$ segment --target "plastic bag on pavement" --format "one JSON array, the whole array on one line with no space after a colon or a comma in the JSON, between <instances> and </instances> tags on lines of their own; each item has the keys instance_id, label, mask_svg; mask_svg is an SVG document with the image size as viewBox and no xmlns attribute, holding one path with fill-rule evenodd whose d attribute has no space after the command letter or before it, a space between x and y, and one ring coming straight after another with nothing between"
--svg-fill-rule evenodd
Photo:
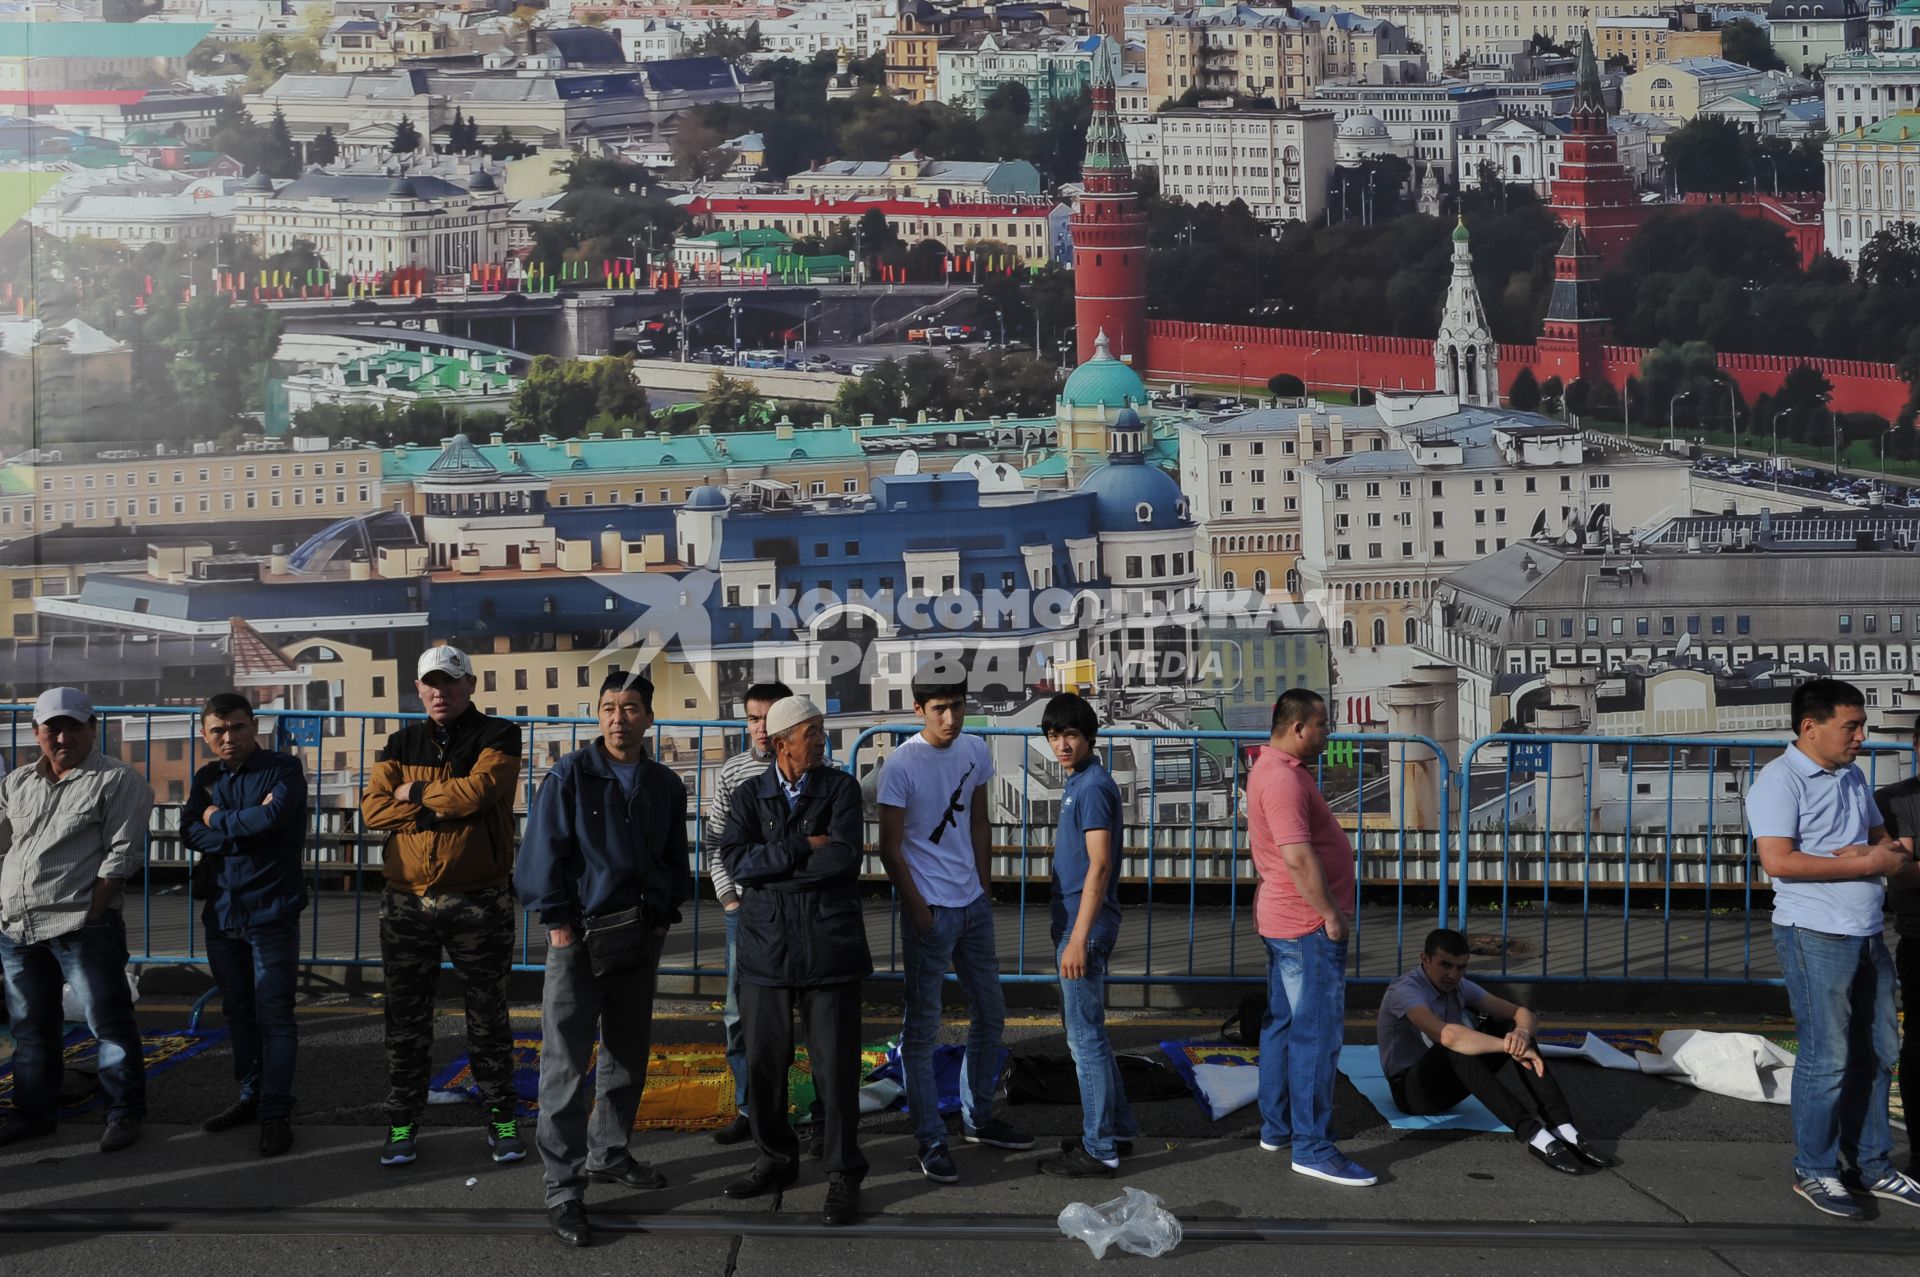
<instances>
[{"instance_id":1,"label":"plastic bag on pavement","mask_svg":"<svg viewBox=\"0 0 1920 1277\"><path fill-rule=\"evenodd\" d=\"M1151 1258L1166 1254L1178 1245L1183 1235L1179 1220L1166 1210L1158 1196L1127 1186L1122 1197L1094 1206L1078 1202L1068 1205L1058 1216L1058 1225L1066 1236L1084 1241L1097 1259L1102 1258L1108 1247L1117 1243L1122 1251Z\"/></svg>"}]
</instances>

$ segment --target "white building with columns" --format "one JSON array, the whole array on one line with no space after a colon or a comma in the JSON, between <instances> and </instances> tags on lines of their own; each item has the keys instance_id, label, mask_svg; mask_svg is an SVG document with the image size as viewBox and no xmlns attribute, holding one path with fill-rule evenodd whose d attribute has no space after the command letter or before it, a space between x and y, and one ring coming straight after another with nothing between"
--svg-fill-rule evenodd
<instances>
[{"instance_id":1,"label":"white building with columns","mask_svg":"<svg viewBox=\"0 0 1920 1277\"><path fill-rule=\"evenodd\" d=\"M505 254L512 203L484 170L461 186L440 177L367 174L344 175L315 170L277 187L261 173L248 180L234 210L234 233L250 237L266 255L286 251L302 240L309 241L334 271L344 273L388 272L413 266L441 273L462 272L475 263L499 261Z\"/></svg>"}]
</instances>

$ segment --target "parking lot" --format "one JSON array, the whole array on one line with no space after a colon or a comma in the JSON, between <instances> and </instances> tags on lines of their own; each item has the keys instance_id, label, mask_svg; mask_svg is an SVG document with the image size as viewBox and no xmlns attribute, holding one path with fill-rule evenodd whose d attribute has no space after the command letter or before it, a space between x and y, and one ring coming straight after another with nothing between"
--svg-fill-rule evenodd
<instances>
[{"instance_id":1,"label":"parking lot","mask_svg":"<svg viewBox=\"0 0 1920 1277\"><path fill-rule=\"evenodd\" d=\"M1816 499L1840 501L1852 507L1865 508L1875 505L1920 508L1920 488L1850 476L1819 467L1795 465L1781 458L1747 462L1716 455L1704 455L1693 461L1696 473L1725 482L1775 490L1787 495L1800 494Z\"/></svg>"}]
</instances>

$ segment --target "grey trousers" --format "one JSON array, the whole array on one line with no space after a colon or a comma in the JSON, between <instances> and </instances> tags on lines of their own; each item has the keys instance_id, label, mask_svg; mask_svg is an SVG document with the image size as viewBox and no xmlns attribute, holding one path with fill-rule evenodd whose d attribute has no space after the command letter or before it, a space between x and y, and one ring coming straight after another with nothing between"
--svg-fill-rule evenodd
<instances>
[{"instance_id":1,"label":"grey trousers","mask_svg":"<svg viewBox=\"0 0 1920 1277\"><path fill-rule=\"evenodd\" d=\"M654 935L647 961L635 971L603 980L594 976L583 938L564 949L549 948L546 958L536 1144L544 1165L546 1207L584 1198L588 1171L622 1166L629 1158L627 1147L643 1092L657 974L664 936ZM595 1075L592 1097L588 1096L586 1076L591 1067Z\"/></svg>"}]
</instances>

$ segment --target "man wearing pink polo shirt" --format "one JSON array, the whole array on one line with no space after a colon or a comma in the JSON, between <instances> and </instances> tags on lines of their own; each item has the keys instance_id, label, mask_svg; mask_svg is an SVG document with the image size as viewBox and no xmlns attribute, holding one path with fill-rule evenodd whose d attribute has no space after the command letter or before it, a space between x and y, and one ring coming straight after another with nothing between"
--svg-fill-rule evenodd
<instances>
[{"instance_id":1,"label":"man wearing pink polo shirt","mask_svg":"<svg viewBox=\"0 0 1920 1277\"><path fill-rule=\"evenodd\" d=\"M1363 1187L1377 1183L1373 1174L1344 1156L1329 1137L1336 1064L1343 1040L1345 1000L1344 969L1355 894L1354 856L1351 844L1319 790L1311 767L1325 748L1330 730L1324 698L1303 688L1286 691L1274 705L1270 738L1248 780L1249 825L1253 858L1260 880L1256 904L1257 924L1268 955L1268 1008L1262 1024L1258 1068L1263 1150L1276 1151L1290 1144L1293 1171L1337 1185Z\"/></svg>"}]
</instances>

